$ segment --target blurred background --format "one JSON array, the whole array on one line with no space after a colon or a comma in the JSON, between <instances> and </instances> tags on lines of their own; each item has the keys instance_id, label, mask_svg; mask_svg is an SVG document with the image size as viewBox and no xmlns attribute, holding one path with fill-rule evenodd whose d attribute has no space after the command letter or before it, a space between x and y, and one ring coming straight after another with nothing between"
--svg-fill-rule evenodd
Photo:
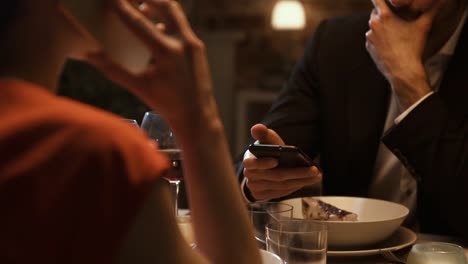
<instances>
[{"instance_id":1,"label":"blurred background","mask_svg":"<svg viewBox=\"0 0 468 264\"><path fill-rule=\"evenodd\" d=\"M181 0L194 29L207 46L209 60L212 71L214 91L231 148L231 152L235 156L243 152L249 138L250 126L260 121L281 88L295 63L302 54L305 43L312 34L320 21L327 18L362 12L369 12L371 8L371 0L215 0ZM129 93L107 80L98 72L86 64L71 60L67 65L61 79L59 94L105 109L125 118L136 119L140 124L147 107Z\"/></svg>"}]
</instances>

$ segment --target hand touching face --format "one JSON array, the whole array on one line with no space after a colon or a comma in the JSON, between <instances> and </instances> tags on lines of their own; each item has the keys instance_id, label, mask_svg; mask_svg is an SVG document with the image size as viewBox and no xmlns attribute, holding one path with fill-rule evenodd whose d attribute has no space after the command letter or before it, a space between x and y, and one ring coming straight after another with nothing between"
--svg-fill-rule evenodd
<instances>
[{"instance_id":1,"label":"hand touching face","mask_svg":"<svg viewBox=\"0 0 468 264\"><path fill-rule=\"evenodd\" d=\"M446 0L385 0L389 8L397 15L402 18L406 20L413 20L417 18L422 14L426 12L432 8L435 4L439 4L437 3Z\"/></svg>"}]
</instances>

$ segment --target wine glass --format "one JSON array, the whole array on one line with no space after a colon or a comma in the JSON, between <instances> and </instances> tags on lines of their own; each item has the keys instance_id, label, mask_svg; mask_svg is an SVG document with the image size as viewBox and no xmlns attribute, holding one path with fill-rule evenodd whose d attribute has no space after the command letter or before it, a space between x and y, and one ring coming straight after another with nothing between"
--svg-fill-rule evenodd
<instances>
[{"instance_id":1,"label":"wine glass","mask_svg":"<svg viewBox=\"0 0 468 264\"><path fill-rule=\"evenodd\" d=\"M137 120L133 119L131 119L123 118L122 120L131 124L134 125L134 126L139 128L139 126Z\"/></svg>"},{"instance_id":2,"label":"wine glass","mask_svg":"<svg viewBox=\"0 0 468 264\"><path fill-rule=\"evenodd\" d=\"M171 129L162 116L154 112L146 112L141 123L141 128L147 133L149 137L156 141L159 147L159 151L167 155L170 160L171 169L163 177L169 182L171 188L175 214L177 217L178 213L178 200L180 184L183 178L181 150Z\"/></svg>"}]
</instances>

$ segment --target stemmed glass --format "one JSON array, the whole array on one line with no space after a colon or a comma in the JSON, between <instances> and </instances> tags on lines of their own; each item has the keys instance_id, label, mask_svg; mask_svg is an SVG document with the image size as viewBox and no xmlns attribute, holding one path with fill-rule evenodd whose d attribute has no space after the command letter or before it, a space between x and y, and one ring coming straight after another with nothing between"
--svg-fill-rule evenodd
<instances>
[{"instance_id":1,"label":"stemmed glass","mask_svg":"<svg viewBox=\"0 0 468 264\"><path fill-rule=\"evenodd\" d=\"M134 125L134 126L139 128L138 122L134 119L131 119L123 118L124 121L129 123L133 125Z\"/></svg>"},{"instance_id":2,"label":"stemmed glass","mask_svg":"<svg viewBox=\"0 0 468 264\"><path fill-rule=\"evenodd\" d=\"M175 136L171 129L162 116L154 112L146 112L141 123L141 127L148 135L151 138L157 142L160 151L168 156L170 160L171 168L163 177L169 182L173 196L173 200L175 215L178 216L178 200L180 183L183 179L182 159L181 154L181 150L177 143Z\"/></svg>"}]
</instances>

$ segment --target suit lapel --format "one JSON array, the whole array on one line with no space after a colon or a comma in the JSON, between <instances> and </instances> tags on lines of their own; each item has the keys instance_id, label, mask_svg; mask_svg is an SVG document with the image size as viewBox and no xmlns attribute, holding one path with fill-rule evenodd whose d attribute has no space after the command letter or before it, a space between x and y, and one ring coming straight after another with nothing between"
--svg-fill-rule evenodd
<instances>
[{"instance_id":1,"label":"suit lapel","mask_svg":"<svg viewBox=\"0 0 468 264\"><path fill-rule=\"evenodd\" d=\"M450 61L447 69L442 81L439 91L440 94L450 108L460 111L461 113L468 114L467 99L468 101L468 85L467 81L468 69L468 27L466 22L465 25L460 36L454 55Z\"/></svg>"},{"instance_id":2,"label":"suit lapel","mask_svg":"<svg viewBox=\"0 0 468 264\"><path fill-rule=\"evenodd\" d=\"M390 90L388 83L376 67L369 55L367 53L364 60L360 63L350 72L347 90L347 101L349 136L348 154L349 160L349 171L356 175L355 179L362 179L362 195L367 195L368 185L371 181L373 173L376 156L384 126L388 109Z\"/></svg>"}]
</instances>

